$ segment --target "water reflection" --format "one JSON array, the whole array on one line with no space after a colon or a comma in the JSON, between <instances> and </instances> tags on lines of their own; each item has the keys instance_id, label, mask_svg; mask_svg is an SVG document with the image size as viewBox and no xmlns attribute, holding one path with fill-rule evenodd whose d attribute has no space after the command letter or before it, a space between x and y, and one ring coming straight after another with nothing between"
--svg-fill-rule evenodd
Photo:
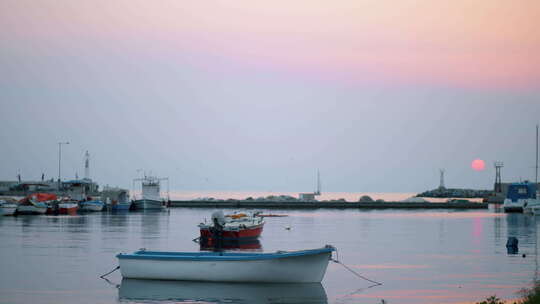
<instances>
[{"instance_id":1,"label":"water reflection","mask_svg":"<svg viewBox=\"0 0 540 304\"><path fill-rule=\"evenodd\" d=\"M535 239L536 234L535 233L536 228L535 217L524 214L518 213L510 213L506 215L507 229L507 237L514 237L518 238L520 244L535 244L536 240Z\"/></svg>"},{"instance_id":2,"label":"water reflection","mask_svg":"<svg viewBox=\"0 0 540 304\"><path fill-rule=\"evenodd\" d=\"M217 244L211 240L200 241L200 250L211 251L222 249L229 250L247 250L262 251L262 245L258 239L253 239L249 240L223 240L221 244Z\"/></svg>"},{"instance_id":3,"label":"water reflection","mask_svg":"<svg viewBox=\"0 0 540 304\"><path fill-rule=\"evenodd\" d=\"M123 279L119 289L119 295L120 301L133 301L146 303L149 301L176 301L183 302L202 301L210 303L278 303L284 304L291 303L305 303L320 304L327 303L327 296L323 286L319 283L297 284L266 284L222 283L194 282L168 281Z\"/></svg>"}]
</instances>

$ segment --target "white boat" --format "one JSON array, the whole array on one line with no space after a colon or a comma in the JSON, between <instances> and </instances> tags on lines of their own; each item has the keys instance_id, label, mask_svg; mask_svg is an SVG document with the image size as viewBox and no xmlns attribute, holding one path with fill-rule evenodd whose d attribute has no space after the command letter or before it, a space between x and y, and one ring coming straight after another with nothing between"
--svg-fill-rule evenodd
<instances>
[{"instance_id":1,"label":"white boat","mask_svg":"<svg viewBox=\"0 0 540 304\"><path fill-rule=\"evenodd\" d=\"M143 199L135 200L133 203L135 207L135 209L146 210L152 209L153 210L161 210L166 209L167 205L165 201L148 199L144 198Z\"/></svg>"},{"instance_id":2,"label":"white boat","mask_svg":"<svg viewBox=\"0 0 540 304\"><path fill-rule=\"evenodd\" d=\"M105 205L101 200L90 200L86 201L83 201L79 202L80 210L83 211L92 211L97 212L102 211Z\"/></svg>"},{"instance_id":3,"label":"white boat","mask_svg":"<svg viewBox=\"0 0 540 304\"><path fill-rule=\"evenodd\" d=\"M34 193L29 195L21 200L19 202L16 213L19 214L45 214L49 206L52 202L56 201L57 197L56 195L47 193Z\"/></svg>"},{"instance_id":4,"label":"white boat","mask_svg":"<svg viewBox=\"0 0 540 304\"><path fill-rule=\"evenodd\" d=\"M105 205L107 206L107 210L112 211L129 211L132 203L129 197L129 191L125 189L114 187L105 186L101 194L101 199L105 201Z\"/></svg>"},{"instance_id":5,"label":"white boat","mask_svg":"<svg viewBox=\"0 0 540 304\"><path fill-rule=\"evenodd\" d=\"M12 215L16 212L18 205L14 203L10 203L4 200L0 200L0 216L3 215Z\"/></svg>"},{"instance_id":6,"label":"white boat","mask_svg":"<svg viewBox=\"0 0 540 304\"><path fill-rule=\"evenodd\" d=\"M289 251L278 251L274 253L236 252L165 252L141 250L131 254L118 254L119 266L123 278L141 279L196 281L227 282L272 283L320 283L324 276L328 263L335 248L328 245L322 248L309 250Z\"/></svg>"},{"instance_id":7,"label":"white boat","mask_svg":"<svg viewBox=\"0 0 540 304\"><path fill-rule=\"evenodd\" d=\"M245 284L233 283L201 282L148 280L128 279L123 278L121 282L118 293L120 301L130 301L150 303L161 301L165 301L168 303L186 302L191 303L238 303L261 304L277 304L275 303L302 304L306 303L315 304L324 304L328 303L327 295L321 283L307 283L293 284L287 283L283 284L275 283L249 283Z\"/></svg>"},{"instance_id":8,"label":"white boat","mask_svg":"<svg viewBox=\"0 0 540 304\"><path fill-rule=\"evenodd\" d=\"M534 215L540 215L540 205L537 205L530 207L530 212Z\"/></svg>"},{"instance_id":9,"label":"white boat","mask_svg":"<svg viewBox=\"0 0 540 304\"><path fill-rule=\"evenodd\" d=\"M505 212L524 212L524 208L529 208L536 205L540 205L540 201L537 197L537 190L536 184L525 181L526 182L514 183L510 184L507 191L507 196L504 201L503 208Z\"/></svg>"},{"instance_id":10,"label":"white boat","mask_svg":"<svg viewBox=\"0 0 540 304\"><path fill-rule=\"evenodd\" d=\"M47 210L48 206L48 205L42 202L39 202L34 204L26 205L19 204L17 208L17 213L20 214L45 214Z\"/></svg>"},{"instance_id":11,"label":"white boat","mask_svg":"<svg viewBox=\"0 0 540 304\"><path fill-rule=\"evenodd\" d=\"M144 178L138 179L134 179L134 181L140 181L142 185L142 195L140 199L137 199L133 202L135 209L146 210L152 209L155 210L162 210L167 208L167 201L161 198L160 193L160 183L163 179L168 181L168 178L159 178L151 176L144 176Z\"/></svg>"}]
</instances>

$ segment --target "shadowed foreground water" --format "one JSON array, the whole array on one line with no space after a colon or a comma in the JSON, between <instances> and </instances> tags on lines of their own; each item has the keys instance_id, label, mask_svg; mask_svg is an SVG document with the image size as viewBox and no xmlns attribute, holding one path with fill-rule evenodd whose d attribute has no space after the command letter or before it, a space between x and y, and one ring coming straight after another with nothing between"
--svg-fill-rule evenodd
<instances>
[{"instance_id":1,"label":"shadowed foreground water","mask_svg":"<svg viewBox=\"0 0 540 304\"><path fill-rule=\"evenodd\" d=\"M98 277L117 266L115 254L145 248L155 250L198 251L200 246L191 240L198 235L197 224L211 213L211 209L171 209L170 212L134 212L122 214L101 213L75 216L25 216L0 218L0 303L175 303L179 302L200 303L379 303L383 298L389 303L473 303L493 294L506 298L517 298L519 290L530 285L538 269L537 246L540 217L486 211L414 211L392 210L362 211L352 210L266 211L270 213L288 214L289 217L268 218L260 242L262 251L288 250L314 248L330 244L338 248L339 259L356 271L369 278L384 284L370 288L371 283L358 278L337 264L331 262L322 284L234 284L129 280L122 280L118 272L111 274L108 282ZM505 245L508 236L519 238L519 255L508 254Z\"/></svg>"}]
</instances>

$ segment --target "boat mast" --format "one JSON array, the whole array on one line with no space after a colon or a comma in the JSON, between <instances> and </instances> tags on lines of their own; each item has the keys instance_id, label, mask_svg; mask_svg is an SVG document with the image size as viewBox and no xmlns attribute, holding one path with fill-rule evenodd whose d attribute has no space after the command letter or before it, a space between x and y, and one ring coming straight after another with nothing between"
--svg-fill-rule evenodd
<instances>
[{"instance_id":1,"label":"boat mast","mask_svg":"<svg viewBox=\"0 0 540 304\"><path fill-rule=\"evenodd\" d=\"M321 194L321 190L320 175L319 169L317 169L317 186L316 190L315 195L319 195Z\"/></svg>"},{"instance_id":2,"label":"boat mast","mask_svg":"<svg viewBox=\"0 0 540 304\"><path fill-rule=\"evenodd\" d=\"M534 182L535 182L537 187L538 187L538 124L536 124L536 168Z\"/></svg>"},{"instance_id":3,"label":"boat mast","mask_svg":"<svg viewBox=\"0 0 540 304\"><path fill-rule=\"evenodd\" d=\"M534 182L534 186L536 189L536 199L539 199L540 197L540 189L538 189L538 124L536 124L536 162L535 171Z\"/></svg>"}]
</instances>

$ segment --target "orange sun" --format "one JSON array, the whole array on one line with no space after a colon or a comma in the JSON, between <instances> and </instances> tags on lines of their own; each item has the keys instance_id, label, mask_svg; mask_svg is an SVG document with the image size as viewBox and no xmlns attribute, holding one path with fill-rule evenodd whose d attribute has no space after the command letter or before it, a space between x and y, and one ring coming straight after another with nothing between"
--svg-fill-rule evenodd
<instances>
[{"instance_id":1,"label":"orange sun","mask_svg":"<svg viewBox=\"0 0 540 304\"><path fill-rule=\"evenodd\" d=\"M485 169L485 162L483 160L479 159L476 159L472 161L471 166L473 170L477 171L481 171Z\"/></svg>"}]
</instances>

